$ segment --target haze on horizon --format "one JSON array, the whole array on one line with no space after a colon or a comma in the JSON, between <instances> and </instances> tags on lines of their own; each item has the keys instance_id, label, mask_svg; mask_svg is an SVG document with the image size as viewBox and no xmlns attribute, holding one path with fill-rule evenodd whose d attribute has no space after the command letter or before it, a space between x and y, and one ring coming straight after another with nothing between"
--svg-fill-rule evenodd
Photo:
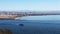
<instances>
[{"instance_id":1,"label":"haze on horizon","mask_svg":"<svg viewBox=\"0 0 60 34\"><path fill-rule=\"evenodd\" d=\"M39 11L50 10L60 10L60 0L0 0L0 10L3 11L5 10L6 11L19 10L34 10L35 12L35 10Z\"/></svg>"}]
</instances>

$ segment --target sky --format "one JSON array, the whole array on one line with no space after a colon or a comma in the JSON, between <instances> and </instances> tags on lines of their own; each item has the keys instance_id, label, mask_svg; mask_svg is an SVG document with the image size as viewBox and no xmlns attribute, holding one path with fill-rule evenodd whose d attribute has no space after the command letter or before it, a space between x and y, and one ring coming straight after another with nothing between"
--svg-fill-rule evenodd
<instances>
[{"instance_id":1,"label":"sky","mask_svg":"<svg viewBox=\"0 0 60 34\"><path fill-rule=\"evenodd\" d=\"M44 10L60 10L60 0L0 0L0 10L6 10L10 11L13 10L35 10L39 11Z\"/></svg>"}]
</instances>

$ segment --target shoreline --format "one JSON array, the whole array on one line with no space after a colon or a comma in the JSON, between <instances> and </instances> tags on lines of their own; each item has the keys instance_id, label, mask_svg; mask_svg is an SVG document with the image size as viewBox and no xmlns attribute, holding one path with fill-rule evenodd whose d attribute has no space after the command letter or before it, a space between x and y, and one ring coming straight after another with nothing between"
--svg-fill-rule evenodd
<instances>
[{"instance_id":1,"label":"shoreline","mask_svg":"<svg viewBox=\"0 0 60 34\"><path fill-rule=\"evenodd\" d=\"M0 20L14 20L16 19L8 18L0 18Z\"/></svg>"},{"instance_id":2,"label":"shoreline","mask_svg":"<svg viewBox=\"0 0 60 34\"><path fill-rule=\"evenodd\" d=\"M0 20L15 20L15 18L19 17L16 15L0 15Z\"/></svg>"}]
</instances>

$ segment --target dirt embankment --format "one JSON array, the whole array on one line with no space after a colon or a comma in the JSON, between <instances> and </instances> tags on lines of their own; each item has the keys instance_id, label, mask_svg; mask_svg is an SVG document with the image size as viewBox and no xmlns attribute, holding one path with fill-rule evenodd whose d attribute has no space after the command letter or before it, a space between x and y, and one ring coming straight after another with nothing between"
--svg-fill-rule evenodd
<instances>
[{"instance_id":1,"label":"dirt embankment","mask_svg":"<svg viewBox=\"0 0 60 34\"><path fill-rule=\"evenodd\" d=\"M4 20L7 19L5 20L14 19L18 16L16 15L0 15L0 20Z\"/></svg>"}]
</instances>

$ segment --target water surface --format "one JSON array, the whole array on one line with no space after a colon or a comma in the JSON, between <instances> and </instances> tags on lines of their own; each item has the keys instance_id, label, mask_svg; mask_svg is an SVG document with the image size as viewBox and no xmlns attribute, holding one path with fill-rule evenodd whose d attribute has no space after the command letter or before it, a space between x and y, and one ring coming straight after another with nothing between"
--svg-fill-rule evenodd
<instances>
[{"instance_id":1,"label":"water surface","mask_svg":"<svg viewBox=\"0 0 60 34\"><path fill-rule=\"evenodd\" d=\"M12 31L13 32L15 33L13 34L33 34L33 32L36 32L34 34L38 34L36 33L43 34L60 34L60 15L51 15L49 16L31 16L23 17L19 19L15 20L0 20L0 29L7 29ZM24 26L19 26L19 24L24 24ZM27 30L27 31L26 32L26 30ZM49 31L49 32L48 33L48 31Z\"/></svg>"}]
</instances>

